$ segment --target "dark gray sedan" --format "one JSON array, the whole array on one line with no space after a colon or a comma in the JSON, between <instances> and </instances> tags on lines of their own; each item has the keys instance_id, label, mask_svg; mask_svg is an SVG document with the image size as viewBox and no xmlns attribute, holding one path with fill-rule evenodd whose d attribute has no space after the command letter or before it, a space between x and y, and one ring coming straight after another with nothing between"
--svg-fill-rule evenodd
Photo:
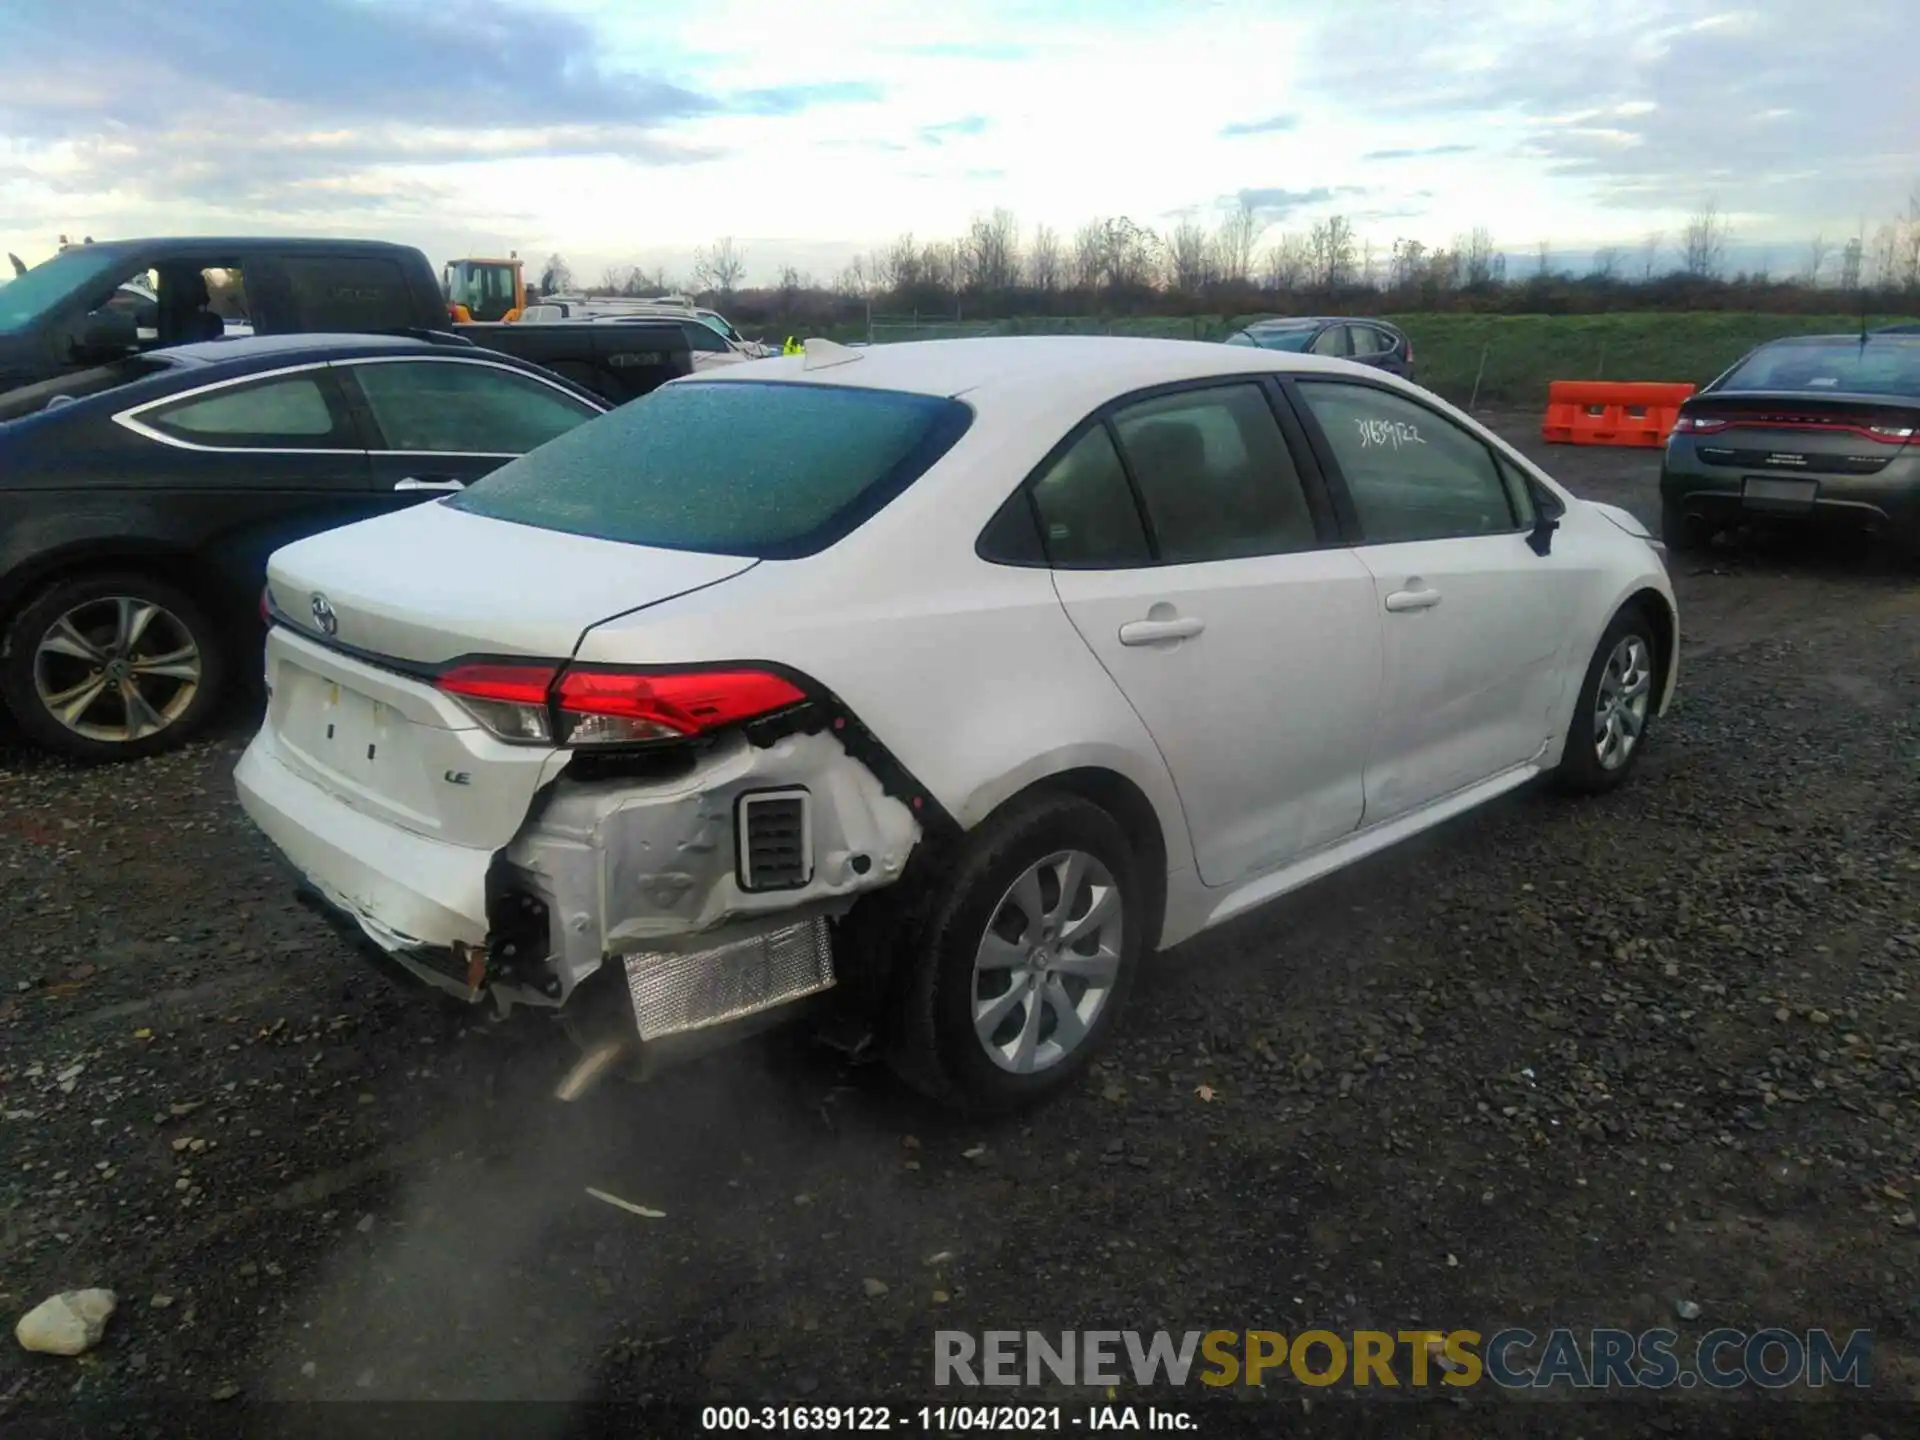
<instances>
[{"instance_id":1,"label":"dark gray sedan","mask_svg":"<svg viewBox=\"0 0 1920 1440\"><path fill-rule=\"evenodd\" d=\"M1413 354L1409 338L1397 327L1383 320L1337 317L1288 317L1256 321L1226 336L1227 344L1347 359L1413 380Z\"/></svg>"}]
</instances>

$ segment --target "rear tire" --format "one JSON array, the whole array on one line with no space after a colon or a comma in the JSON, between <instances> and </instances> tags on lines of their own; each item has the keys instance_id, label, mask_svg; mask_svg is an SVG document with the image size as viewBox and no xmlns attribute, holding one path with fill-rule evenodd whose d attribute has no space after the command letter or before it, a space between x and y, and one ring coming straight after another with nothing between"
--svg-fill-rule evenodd
<instances>
[{"instance_id":1,"label":"rear tire","mask_svg":"<svg viewBox=\"0 0 1920 1440\"><path fill-rule=\"evenodd\" d=\"M197 600L176 586L135 572L83 575L54 582L26 605L8 625L0 658L0 693L23 732L43 747L89 763L138 759L176 749L196 735L224 700L228 665L226 634L214 626Z\"/></svg>"},{"instance_id":2,"label":"rear tire","mask_svg":"<svg viewBox=\"0 0 1920 1440\"><path fill-rule=\"evenodd\" d=\"M1661 539L1671 554L1686 554L1699 552L1708 548L1713 537L1710 529L1700 518L1687 513L1678 501L1662 500Z\"/></svg>"},{"instance_id":3,"label":"rear tire","mask_svg":"<svg viewBox=\"0 0 1920 1440\"><path fill-rule=\"evenodd\" d=\"M1554 779L1563 793L1602 794L1625 782L1638 763L1655 722L1658 701L1659 649L1655 628L1642 605L1625 606L1612 620L1597 646L1583 680Z\"/></svg>"},{"instance_id":4,"label":"rear tire","mask_svg":"<svg viewBox=\"0 0 1920 1440\"><path fill-rule=\"evenodd\" d=\"M1117 1023L1146 943L1147 889L1125 831L1109 813L1077 795L1043 792L1016 801L965 841L909 951L913 959L889 1060L904 1080L937 1102L966 1114L1002 1113L1036 1103L1070 1085L1102 1048Z\"/></svg>"}]
</instances>

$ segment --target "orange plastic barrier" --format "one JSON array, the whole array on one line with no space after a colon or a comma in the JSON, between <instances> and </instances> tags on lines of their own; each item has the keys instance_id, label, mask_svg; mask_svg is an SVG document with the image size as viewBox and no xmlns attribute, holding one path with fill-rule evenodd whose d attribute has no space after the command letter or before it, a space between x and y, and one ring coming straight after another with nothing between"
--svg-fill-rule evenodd
<instances>
[{"instance_id":1,"label":"orange plastic barrier","mask_svg":"<svg viewBox=\"0 0 1920 1440\"><path fill-rule=\"evenodd\" d=\"M1681 404L1695 392L1695 385L1642 382L1554 381L1550 385L1547 413L1542 426L1542 439L1548 442L1582 445L1656 447L1664 445L1674 427Z\"/></svg>"}]
</instances>

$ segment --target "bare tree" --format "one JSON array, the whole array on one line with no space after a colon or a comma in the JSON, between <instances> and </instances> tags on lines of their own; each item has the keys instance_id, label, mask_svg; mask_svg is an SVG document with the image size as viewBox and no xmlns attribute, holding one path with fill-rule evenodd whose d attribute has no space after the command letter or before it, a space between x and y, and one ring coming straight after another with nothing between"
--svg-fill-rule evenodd
<instances>
[{"instance_id":1,"label":"bare tree","mask_svg":"<svg viewBox=\"0 0 1920 1440\"><path fill-rule=\"evenodd\" d=\"M1284 292L1301 290L1309 275L1312 258L1307 238L1296 233L1286 233L1266 252L1263 263L1263 282L1267 289Z\"/></svg>"},{"instance_id":2,"label":"bare tree","mask_svg":"<svg viewBox=\"0 0 1920 1440\"><path fill-rule=\"evenodd\" d=\"M1603 281L1610 282L1617 279L1622 261L1620 246L1606 245L1597 248L1593 253L1589 273L1593 278Z\"/></svg>"},{"instance_id":3,"label":"bare tree","mask_svg":"<svg viewBox=\"0 0 1920 1440\"><path fill-rule=\"evenodd\" d=\"M1423 281L1426 271L1426 248L1422 241L1397 237L1392 246L1388 264L1389 288L1406 289L1416 287Z\"/></svg>"},{"instance_id":4,"label":"bare tree","mask_svg":"<svg viewBox=\"0 0 1920 1440\"><path fill-rule=\"evenodd\" d=\"M722 297L730 297L743 280L745 273L745 255L729 235L719 240L712 247L696 252L694 271L696 283L701 289L714 291Z\"/></svg>"},{"instance_id":5,"label":"bare tree","mask_svg":"<svg viewBox=\"0 0 1920 1440\"><path fill-rule=\"evenodd\" d=\"M925 277L921 251L911 231L898 236L887 253L886 270L893 280L890 288L893 293L903 294L912 290L924 283Z\"/></svg>"},{"instance_id":6,"label":"bare tree","mask_svg":"<svg viewBox=\"0 0 1920 1440\"><path fill-rule=\"evenodd\" d=\"M795 314L801 294L815 288L813 278L788 264L780 270L777 285L782 316L791 317Z\"/></svg>"},{"instance_id":7,"label":"bare tree","mask_svg":"<svg viewBox=\"0 0 1920 1440\"><path fill-rule=\"evenodd\" d=\"M1226 284L1241 285L1247 282L1252 271L1255 248L1263 227L1253 207L1243 200L1236 203L1221 222L1214 240L1214 259L1219 279Z\"/></svg>"},{"instance_id":8,"label":"bare tree","mask_svg":"<svg viewBox=\"0 0 1920 1440\"><path fill-rule=\"evenodd\" d=\"M1090 220L1079 227L1074 236L1071 258L1071 271L1074 288L1089 292L1098 289L1104 279L1106 243L1106 220Z\"/></svg>"},{"instance_id":9,"label":"bare tree","mask_svg":"<svg viewBox=\"0 0 1920 1440\"><path fill-rule=\"evenodd\" d=\"M1656 273L1665 238L1663 231L1656 230L1649 233L1641 242L1641 280L1645 282L1653 279Z\"/></svg>"},{"instance_id":10,"label":"bare tree","mask_svg":"<svg viewBox=\"0 0 1920 1440\"><path fill-rule=\"evenodd\" d=\"M1027 255L1027 274L1032 288L1044 295L1050 296L1059 290L1062 284L1064 268L1059 235L1048 226L1040 225L1035 230Z\"/></svg>"},{"instance_id":11,"label":"bare tree","mask_svg":"<svg viewBox=\"0 0 1920 1440\"><path fill-rule=\"evenodd\" d=\"M1842 248L1839 281L1840 288L1850 291L1858 290L1861 284L1864 252L1864 236L1856 235L1848 240Z\"/></svg>"},{"instance_id":12,"label":"bare tree","mask_svg":"<svg viewBox=\"0 0 1920 1440\"><path fill-rule=\"evenodd\" d=\"M571 269L561 255L556 253L549 256L541 272L539 283L540 292L544 295L573 290L575 281Z\"/></svg>"},{"instance_id":13,"label":"bare tree","mask_svg":"<svg viewBox=\"0 0 1920 1440\"><path fill-rule=\"evenodd\" d=\"M1378 289L1375 247L1371 239L1363 242L1361 246L1358 274L1359 283L1366 289Z\"/></svg>"},{"instance_id":14,"label":"bare tree","mask_svg":"<svg viewBox=\"0 0 1920 1440\"><path fill-rule=\"evenodd\" d=\"M1683 267L1688 275L1716 280L1723 272L1729 235L1729 226L1714 197L1709 197L1688 221L1682 232Z\"/></svg>"},{"instance_id":15,"label":"bare tree","mask_svg":"<svg viewBox=\"0 0 1920 1440\"><path fill-rule=\"evenodd\" d=\"M1453 247L1453 252L1461 258L1463 283L1468 286L1477 286L1489 283L1493 278L1494 244L1492 234L1485 226L1477 226L1465 236L1456 237Z\"/></svg>"},{"instance_id":16,"label":"bare tree","mask_svg":"<svg viewBox=\"0 0 1920 1440\"><path fill-rule=\"evenodd\" d=\"M864 257L857 256L839 271L834 284L835 294L850 300L858 300L868 296L870 279Z\"/></svg>"},{"instance_id":17,"label":"bare tree","mask_svg":"<svg viewBox=\"0 0 1920 1440\"><path fill-rule=\"evenodd\" d=\"M1015 215L1003 208L996 208L990 215L974 217L964 247L964 263L967 287L977 292L1000 295L1013 287L1019 277L1019 227Z\"/></svg>"},{"instance_id":18,"label":"bare tree","mask_svg":"<svg viewBox=\"0 0 1920 1440\"><path fill-rule=\"evenodd\" d=\"M1168 283L1175 292L1185 295L1198 295L1211 282L1214 273L1213 238L1200 224L1189 218L1180 221L1167 235L1165 245Z\"/></svg>"},{"instance_id":19,"label":"bare tree","mask_svg":"<svg viewBox=\"0 0 1920 1440\"><path fill-rule=\"evenodd\" d=\"M1823 234L1817 234L1808 242L1804 255L1799 277L1804 284L1818 288L1821 274L1833 249L1832 245Z\"/></svg>"},{"instance_id":20,"label":"bare tree","mask_svg":"<svg viewBox=\"0 0 1920 1440\"><path fill-rule=\"evenodd\" d=\"M1916 186L1910 193L1906 215L1896 222L1897 268L1899 283L1909 289L1920 287L1920 186Z\"/></svg>"},{"instance_id":21,"label":"bare tree","mask_svg":"<svg viewBox=\"0 0 1920 1440\"><path fill-rule=\"evenodd\" d=\"M1151 287L1159 270L1164 247L1160 237L1151 229L1123 216L1105 221L1102 230L1102 251L1103 277L1108 288L1114 291L1147 289Z\"/></svg>"},{"instance_id":22,"label":"bare tree","mask_svg":"<svg viewBox=\"0 0 1920 1440\"><path fill-rule=\"evenodd\" d=\"M1536 242L1535 251L1536 257L1535 278L1544 280L1551 272L1551 261L1552 249L1550 240L1543 239Z\"/></svg>"},{"instance_id":23,"label":"bare tree","mask_svg":"<svg viewBox=\"0 0 1920 1440\"><path fill-rule=\"evenodd\" d=\"M634 267L609 265L604 268L598 289L610 295L619 295L625 291L630 277L634 272Z\"/></svg>"},{"instance_id":24,"label":"bare tree","mask_svg":"<svg viewBox=\"0 0 1920 1440\"><path fill-rule=\"evenodd\" d=\"M1350 220L1343 216L1335 216L1313 224L1308 241L1312 255L1313 283L1319 288L1331 290L1351 283L1355 267L1356 253L1355 239Z\"/></svg>"},{"instance_id":25,"label":"bare tree","mask_svg":"<svg viewBox=\"0 0 1920 1440\"><path fill-rule=\"evenodd\" d=\"M948 293L956 293L961 289L963 277L961 247L950 241L929 242L923 248L921 254L921 269L924 284L936 290Z\"/></svg>"}]
</instances>

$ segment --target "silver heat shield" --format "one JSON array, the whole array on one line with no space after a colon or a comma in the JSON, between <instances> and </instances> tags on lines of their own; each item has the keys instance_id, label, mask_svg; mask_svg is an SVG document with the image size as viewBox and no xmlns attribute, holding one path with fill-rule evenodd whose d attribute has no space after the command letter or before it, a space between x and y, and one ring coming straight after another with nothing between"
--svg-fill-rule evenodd
<instances>
[{"instance_id":1,"label":"silver heat shield","mask_svg":"<svg viewBox=\"0 0 1920 1440\"><path fill-rule=\"evenodd\" d=\"M749 1016L828 989L835 984L827 920L821 916L703 949L675 951L642 951L624 956L625 975L641 1042L701 1029Z\"/></svg>"}]
</instances>

